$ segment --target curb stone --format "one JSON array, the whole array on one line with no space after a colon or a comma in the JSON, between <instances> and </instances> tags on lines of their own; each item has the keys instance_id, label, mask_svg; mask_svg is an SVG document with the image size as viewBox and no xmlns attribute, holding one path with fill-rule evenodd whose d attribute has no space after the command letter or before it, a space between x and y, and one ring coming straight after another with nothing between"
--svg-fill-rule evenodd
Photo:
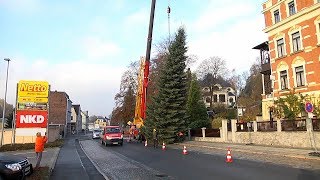
<instances>
[{"instance_id":1,"label":"curb stone","mask_svg":"<svg viewBox=\"0 0 320 180\"><path fill-rule=\"evenodd\" d=\"M90 156L88 156L88 155L84 149L81 143L79 142L81 141L78 142L81 148L84 153L95 167L100 174L107 180L109 180L109 176L108 178L107 175L104 174L102 170L101 170L99 166L97 166L95 162L92 160Z\"/></svg>"},{"instance_id":2,"label":"curb stone","mask_svg":"<svg viewBox=\"0 0 320 180\"><path fill-rule=\"evenodd\" d=\"M54 154L53 157L53 159L49 167L49 176L50 178L53 169L54 169L58 156L60 152L60 149L62 148L57 148L57 149Z\"/></svg>"},{"instance_id":3,"label":"curb stone","mask_svg":"<svg viewBox=\"0 0 320 180\"><path fill-rule=\"evenodd\" d=\"M301 156L289 155L276 154L272 154L272 155L277 156L293 158L305 159L316 160L320 160L320 158L310 157L306 156L306 157ZM176 145L181 145L197 147L201 147L205 148L214 149L225 150L225 148L214 147L210 146L200 145L196 145L181 143L180 143ZM235 151L254 154L265 155L269 153L261 152L252 152L254 151L249 152L244 150L234 149L232 150Z\"/></svg>"}]
</instances>

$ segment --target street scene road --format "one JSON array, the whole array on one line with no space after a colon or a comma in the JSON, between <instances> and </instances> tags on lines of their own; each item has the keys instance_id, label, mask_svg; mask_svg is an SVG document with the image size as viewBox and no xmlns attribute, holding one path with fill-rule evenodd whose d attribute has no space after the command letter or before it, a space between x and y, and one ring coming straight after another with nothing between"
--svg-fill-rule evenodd
<instances>
[{"instance_id":1,"label":"street scene road","mask_svg":"<svg viewBox=\"0 0 320 180\"><path fill-rule=\"evenodd\" d=\"M164 151L160 147L156 149L150 146L146 147L143 144L134 142L130 143L126 143L122 146L110 146L106 147L97 140L85 140L80 142L84 151L102 173L105 173L109 179L195 179L241 179L245 180L250 179L297 179L318 179L320 176L320 170L303 169L293 168L288 166L278 165L269 162L262 162L234 158L232 163L225 163L225 155L203 153L195 150L189 151L187 156L182 154L182 149L172 148L168 148Z\"/></svg>"},{"instance_id":2,"label":"street scene road","mask_svg":"<svg viewBox=\"0 0 320 180\"><path fill-rule=\"evenodd\" d=\"M4 64L0 66L0 93L4 92L0 99L0 179L83 180L152 180L163 179L192 180L196 179L241 180L320 180L320 0L230 0L172 1L142 0L66 1L62 0L50 1L29 0L25 2L14 0L0 1L1 29L0 58Z\"/></svg>"}]
</instances>

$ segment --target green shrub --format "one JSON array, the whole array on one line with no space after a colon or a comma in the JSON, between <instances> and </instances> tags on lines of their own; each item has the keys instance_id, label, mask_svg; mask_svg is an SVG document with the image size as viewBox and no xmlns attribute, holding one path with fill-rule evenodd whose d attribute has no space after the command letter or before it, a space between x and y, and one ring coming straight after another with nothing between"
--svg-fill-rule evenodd
<instances>
[{"instance_id":1,"label":"green shrub","mask_svg":"<svg viewBox=\"0 0 320 180\"><path fill-rule=\"evenodd\" d=\"M198 128L209 127L210 126L210 122L206 120L201 120L193 122L188 126L192 129L196 129Z\"/></svg>"},{"instance_id":2,"label":"green shrub","mask_svg":"<svg viewBox=\"0 0 320 180\"><path fill-rule=\"evenodd\" d=\"M219 117L214 119L213 119L211 124L212 126L212 128L217 129L221 127L222 127L222 122L223 118Z\"/></svg>"}]
</instances>

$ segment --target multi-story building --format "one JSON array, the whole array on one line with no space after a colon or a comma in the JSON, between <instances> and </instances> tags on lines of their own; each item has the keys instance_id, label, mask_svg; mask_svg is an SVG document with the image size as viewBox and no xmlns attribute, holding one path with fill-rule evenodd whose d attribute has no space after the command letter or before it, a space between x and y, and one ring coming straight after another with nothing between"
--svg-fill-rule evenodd
<instances>
[{"instance_id":1,"label":"multi-story building","mask_svg":"<svg viewBox=\"0 0 320 180\"><path fill-rule=\"evenodd\" d=\"M263 113L263 119L270 119L270 117L274 100L291 92L311 95L318 98L320 97L320 0L267 0L263 5L263 12L265 19L265 23L266 27L263 31L268 34L268 42L260 45L254 48L261 50L262 70L263 81L264 87L262 97L263 101L262 105Z\"/></svg>"},{"instance_id":2,"label":"multi-story building","mask_svg":"<svg viewBox=\"0 0 320 180\"><path fill-rule=\"evenodd\" d=\"M51 90L49 97L49 125L54 126L59 126L60 128L61 134L66 137L68 130L68 126L70 129L71 115L71 110L72 102L69 98L68 94L64 92L52 91Z\"/></svg>"},{"instance_id":3,"label":"multi-story building","mask_svg":"<svg viewBox=\"0 0 320 180\"><path fill-rule=\"evenodd\" d=\"M88 111L81 111L82 121L82 129L87 130L88 128L89 118Z\"/></svg>"},{"instance_id":4,"label":"multi-story building","mask_svg":"<svg viewBox=\"0 0 320 180\"><path fill-rule=\"evenodd\" d=\"M220 105L224 105L227 107L233 106L235 103L236 98L235 91L233 88L229 87L223 87L219 84L216 84L211 87L206 87L202 88L203 96L203 100L205 103L206 108L214 107L215 106Z\"/></svg>"},{"instance_id":5,"label":"multi-story building","mask_svg":"<svg viewBox=\"0 0 320 180\"><path fill-rule=\"evenodd\" d=\"M76 132L77 133L81 131L82 129L82 120L81 109L80 105L72 105L71 112L71 130Z\"/></svg>"},{"instance_id":6,"label":"multi-story building","mask_svg":"<svg viewBox=\"0 0 320 180\"><path fill-rule=\"evenodd\" d=\"M95 122L95 127L103 128L103 127L111 125L110 124L110 119L109 119L106 117L98 117Z\"/></svg>"}]
</instances>

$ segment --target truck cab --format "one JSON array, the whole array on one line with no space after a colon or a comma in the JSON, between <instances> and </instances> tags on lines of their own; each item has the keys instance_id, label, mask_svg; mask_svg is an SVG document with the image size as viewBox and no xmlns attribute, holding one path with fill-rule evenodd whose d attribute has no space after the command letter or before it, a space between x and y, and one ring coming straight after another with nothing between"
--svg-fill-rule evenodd
<instances>
[{"instance_id":1,"label":"truck cab","mask_svg":"<svg viewBox=\"0 0 320 180\"><path fill-rule=\"evenodd\" d=\"M123 135L120 127L118 126L107 126L105 127L104 127L100 137L101 137L101 144L106 146L116 144L114 145L118 145L118 144L122 146L123 144Z\"/></svg>"}]
</instances>

